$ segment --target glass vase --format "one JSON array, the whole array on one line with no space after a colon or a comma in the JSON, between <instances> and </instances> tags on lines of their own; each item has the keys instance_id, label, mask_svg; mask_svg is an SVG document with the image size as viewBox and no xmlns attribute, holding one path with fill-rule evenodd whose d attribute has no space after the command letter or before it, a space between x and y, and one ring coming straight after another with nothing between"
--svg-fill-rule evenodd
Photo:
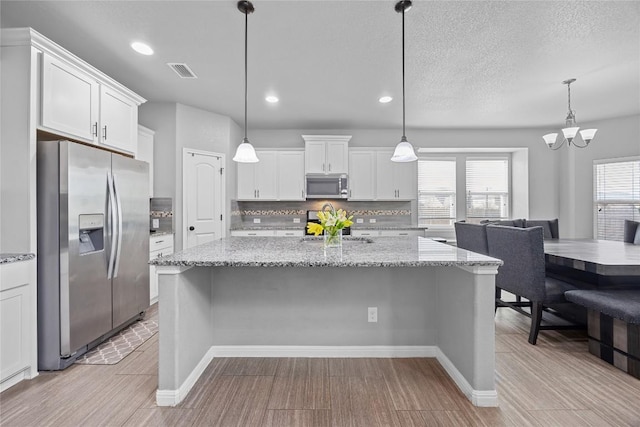
<instances>
[{"instance_id":1,"label":"glass vase","mask_svg":"<svg viewBox=\"0 0 640 427\"><path fill-rule=\"evenodd\" d=\"M324 239L324 249L333 248L342 248L342 230L338 230L330 231L325 229L323 233Z\"/></svg>"}]
</instances>

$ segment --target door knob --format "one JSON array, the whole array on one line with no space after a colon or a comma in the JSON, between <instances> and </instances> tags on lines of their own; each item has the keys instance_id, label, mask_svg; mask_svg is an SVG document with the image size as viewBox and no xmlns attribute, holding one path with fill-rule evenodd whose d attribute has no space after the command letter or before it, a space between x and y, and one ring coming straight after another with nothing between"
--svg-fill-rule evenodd
<instances>
[{"instance_id":1,"label":"door knob","mask_svg":"<svg viewBox=\"0 0 640 427\"><path fill-rule=\"evenodd\" d=\"M190 231L194 231L195 229L195 227L194 226L190 226L189 229Z\"/></svg>"}]
</instances>

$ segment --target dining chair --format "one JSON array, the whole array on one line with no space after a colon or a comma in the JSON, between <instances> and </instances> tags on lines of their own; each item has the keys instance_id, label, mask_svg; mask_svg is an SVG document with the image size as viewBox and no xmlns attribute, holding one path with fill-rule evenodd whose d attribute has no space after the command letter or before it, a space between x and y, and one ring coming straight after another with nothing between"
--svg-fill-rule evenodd
<instances>
[{"instance_id":1,"label":"dining chair","mask_svg":"<svg viewBox=\"0 0 640 427\"><path fill-rule=\"evenodd\" d=\"M623 241L627 243L632 243L640 246L640 222L628 220L625 219L624 224L624 234Z\"/></svg>"},{"instance_id":2,"label":"dining chair","mask_svg":"<svg viewBox=\"0 0 640 427\"><path fill-rule=\"evenodd\" d=\"M467 250L486 255L488 255L488 250L486 229L487 225L485 224L478 224L463 222L455 222L454 225L456 237L457 247Z\"/></svg>"},{"instance_id":3,"label":"dining chair","mask_svg":"<svg viewBox=\"0 0 640 427\"><path fill-rule=\"evenodd\" d=\"M545 240L550 239L555 239L559 238L559 229L558 218L550 220L534 220L526 219L525 222L524 227L527 228L539 226L543 227L543 236Z\"/></svg>"},{"instance_id":4,"label":"dining chair","mask_svg":"<svg viewBox=\"0 0 640 427\"><path fill-rule=\"evenodd\" d=\"M499 268L496 277L496 287L505 290L528 300L513 302L496 299L496 307L509 307L531 318L531 324L528 342L535 345L540 330L557 329L571 329L582 328L582 325L556 325L552 324L541 325L543 309L551 304L558 304L567 302L564 296L565 291L577 288L569 283L545 276L545 260L542 227L522 228L492 225L486 227L489 256L503 260L504 264ZM526 312L522 307L529 307L531 312Z\"/></svg>"}]
</instances>

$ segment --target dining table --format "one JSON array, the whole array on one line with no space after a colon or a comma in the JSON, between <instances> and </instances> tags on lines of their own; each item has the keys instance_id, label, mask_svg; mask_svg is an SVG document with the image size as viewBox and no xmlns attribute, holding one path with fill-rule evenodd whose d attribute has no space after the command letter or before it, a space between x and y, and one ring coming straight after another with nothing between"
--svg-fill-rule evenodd
<instances>
[{"instance_id":1,"label":"dining table","mask_svg":"<svg viewBox=\"0 0 640 427\"><path fill-rule=\"evenodd\" d=\"M544 240L544 248L547 274L552 275L575 284L577 287L598 289L607 288L640 288L640 245L616 241L589 239L577 239L561 238Z\"/></svg>"}]
</instances>

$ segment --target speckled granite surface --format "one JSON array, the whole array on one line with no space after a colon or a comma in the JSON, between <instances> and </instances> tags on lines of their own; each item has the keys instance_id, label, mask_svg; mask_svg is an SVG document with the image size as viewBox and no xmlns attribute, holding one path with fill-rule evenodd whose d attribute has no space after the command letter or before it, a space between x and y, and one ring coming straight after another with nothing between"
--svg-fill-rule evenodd
<instances>
[{"instance_id":1,"label":"speckled granite surface","mask_svg":"<svg viewBox=\"0 0 640 427\"><path fill-rule=\"evenodd\" d=\"M28 253L0 253L0 264L10 263L27 260L34 259L36 254Z\"/></svg>"},{"instance_id":2,"label":"speckled granite surface","mask_svg":"<svg viewBox=\"0 0 640 427\"><path fill-rule=\"evenodd\" d=\"M231 237L198 246L168 256L154 259L149 264L161 266L220 266L311 267L342 267L459 266L500 266L502 261L420 237L388 237L377 239L351 239L345 236L341 255L337 250L330 250L325 257L323 249L323 242L320 237L315 241L298 237Z\"/></svg>"},{"instance_id":3,"label":"speckled granite surface","mask_svg":"<svg viewBox=\"0 0 640 427\"><path fill-rule=\"evenodd\" d=\"M150 237L155 237L159 236L168 235L174 234L173 231L157 231L153 232L150 232Z\"/></svg>"},{"instance_id":4,"label":"speckled granite surface","mask_svg":"<svg viewBox=\"0 0 640 427\"><path fill-rule=\"evenodd\" d=\"M410 226L388 225L379 225L381 226L373 225L355 224L350 228L353 230L424 230L428 228L424 226ZM230 231L245 230L255 231L258 230L304 230L306 224L298 224L283 226L246 226L232 227Z\"/></svg>"}]
</instances>

